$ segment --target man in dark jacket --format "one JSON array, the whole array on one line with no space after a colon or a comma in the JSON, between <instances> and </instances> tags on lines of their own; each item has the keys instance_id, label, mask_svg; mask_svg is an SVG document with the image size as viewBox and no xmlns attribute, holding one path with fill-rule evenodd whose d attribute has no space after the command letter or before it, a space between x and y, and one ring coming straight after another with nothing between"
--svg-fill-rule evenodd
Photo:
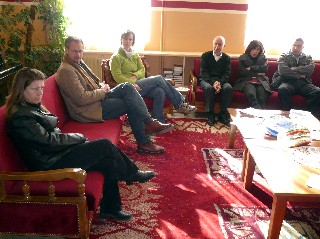
<instances>
[{"instance_id":1,"label":"man in dark jacket","mask_svg":"<svg viewBox=\"0 0 320 239\"><path fill-rule=\"evenodd\" d=\"M282 106L282 110L290 110L292 107L292 95L296 94L303 96L307 98L307 102L305 106L305 110L309 111L316 116L320 116L316 109L320 102L320 88L313 85L311 78L310 78L314 70L314 63L311 56L303 53L302 52L304 46L304 42L300 37L294 41L291 51L287 53L283 53L280 57L278 61L278 70L274 73L271 86L273 89L277 89L280 99Z\"/></svg>"},{"instance_id":2,"label":"man in dark jacket","mask_svg":"<svg viewBox=\"0 0 320 239\"><path fill-rule=\"evenodd\" d=\"M218 115L218 120L222 123L228 126L230 125L230 116L227 110L232 98L233 90L232 86L228 82L230 78L231 72L231 62L230 57L226 54L222 52L225 45L225 38L221 36L216 36L213 41L213 50L203 53L201 59L200 72L200 76L199 83L201 88L204 92L206 106L204 111L208 112L208 125L214 125L215 121L214 108L215 94L221 94L221 110Z\"/></svg>"}]
</instances>

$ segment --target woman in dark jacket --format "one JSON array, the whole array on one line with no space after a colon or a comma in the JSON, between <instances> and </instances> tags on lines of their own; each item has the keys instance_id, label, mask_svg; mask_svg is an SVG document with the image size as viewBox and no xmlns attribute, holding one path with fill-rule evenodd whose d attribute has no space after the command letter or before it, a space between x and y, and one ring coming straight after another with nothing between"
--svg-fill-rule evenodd
<instances>
[{"instance_id":1,"label":"woman in dark jacket","mask_svg":"<svg viewBox=\"0 0 320 239\"><path fill-rule=\"evenodd\" d=\"M130 213L122 210L121 200L118 185L118 181L125 181L129 185L136 181L142 183L151 179L155 175L153 171L140 171L136 165L120 150L107 139L101 139L89 142L85 136L79 133L62 133L60 129L56 127L58 122L58 118L49 112L41 103L45 80L45 75L37 69L23 68L15 76L12 86L12 90L6 101L6 127L9 135L26 164L29 170L33 171L38 170L49 170L65 168L81 168L88 171L101 171L104 175L104 185L103 196L100 206L100 218L112 217L119 220L129 220L131 217Z\"/></svg>"},{"instance_id":2,"label":"woman in dark jacket","mask_svg":"<svg viewBox=\"0 0 320 239\"><path fill-rule=\"evenodd\" d=\"M264 108L268 95L272 92L270 88L268 76L266 78L265 74L268 69L268 61L264 54L264 50L263 46L261 42L257 40L252 40L249 44L246 49L244 54L239 57L239 74L240 78L235 82L234 86L234 90L243 91L247 98L249 103L249 106L258 109Z\"/></svg>"}]
</instances>

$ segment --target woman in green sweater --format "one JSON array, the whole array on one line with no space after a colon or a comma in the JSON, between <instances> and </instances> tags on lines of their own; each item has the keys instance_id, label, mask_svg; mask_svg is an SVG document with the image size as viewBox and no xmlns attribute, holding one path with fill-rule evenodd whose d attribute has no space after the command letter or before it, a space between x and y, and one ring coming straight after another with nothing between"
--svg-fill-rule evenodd
<instances>
[{"instance_id":1,"label":"woman in green sweater","mask_svg":"<svg viewBox=\"0 0 320 239\"><path fill-rule=\"evenodd\" d=\"M142 97L149 97L153 99L153 106L152 117L161 122L165 122L163 109L165 98L167 97L174 107L179 113L188 114L196 110L196 107L190 105L184 101L184 97L167 81L160 75L152 76L145 78L145 68L137 52L134 52L132 48L135 42L135 35L132 31L128 30L121 35L121 43L122 45L117 52L113 54L110 60L110 68L113 77L117 83L121 83L128 82L133 84Z\"/></svg>"}]
</instances>

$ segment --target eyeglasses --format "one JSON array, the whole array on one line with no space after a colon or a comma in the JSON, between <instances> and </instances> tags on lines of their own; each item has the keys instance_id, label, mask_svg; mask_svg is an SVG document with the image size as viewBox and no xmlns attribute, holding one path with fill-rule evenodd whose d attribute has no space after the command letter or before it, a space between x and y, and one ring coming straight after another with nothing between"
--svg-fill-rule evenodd
<instances>
[{"instance_id":1,"label":"eyeglasses","mask_svg":"<svg viewBox=\"0 0 320 239\"><path fill-rule=\"evenodd\" d=\"M75 54L80 53L78 54L82 54L85 52L82 50L71 50L68 48L71 52Z\"/></svg>"}]
</instances>

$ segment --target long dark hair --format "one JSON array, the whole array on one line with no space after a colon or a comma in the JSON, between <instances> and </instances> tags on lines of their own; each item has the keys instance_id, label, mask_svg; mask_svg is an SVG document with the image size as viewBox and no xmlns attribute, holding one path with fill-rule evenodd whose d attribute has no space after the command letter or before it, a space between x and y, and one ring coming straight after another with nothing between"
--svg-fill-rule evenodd
<instances>
[{"instance_id":1,"label":"long dark hair","mask_svg":"<svg viewBox=\"0 0 320 239\"><path fill-rule=\"evenodd\" d=\"M17 72L13 80L11 90L9 95L7 96L5 105L6 107L6 113L8 118L8 112L10 112L12 108L15 104L21 104L25 101L23 95L24 91L33 81L38 80L45 80L46 78L45 74L38 70L27 67L24 67Z\"/></svg>"},{"instance_id":2,"label":"long dark hair","mask_svg":"<svg viewBox=\"0 0 320 239\"><path fill-rule=\"evenodd\" d=\"M258 57L263 54L264 54L264 49L263 45L260 41L256 40L252 40L247 47L245 51L245 54L250 55L251 50L257 48L255 47L259 47L260 49L260 51L257 57Z\"/></svg>"}]
</instances>

